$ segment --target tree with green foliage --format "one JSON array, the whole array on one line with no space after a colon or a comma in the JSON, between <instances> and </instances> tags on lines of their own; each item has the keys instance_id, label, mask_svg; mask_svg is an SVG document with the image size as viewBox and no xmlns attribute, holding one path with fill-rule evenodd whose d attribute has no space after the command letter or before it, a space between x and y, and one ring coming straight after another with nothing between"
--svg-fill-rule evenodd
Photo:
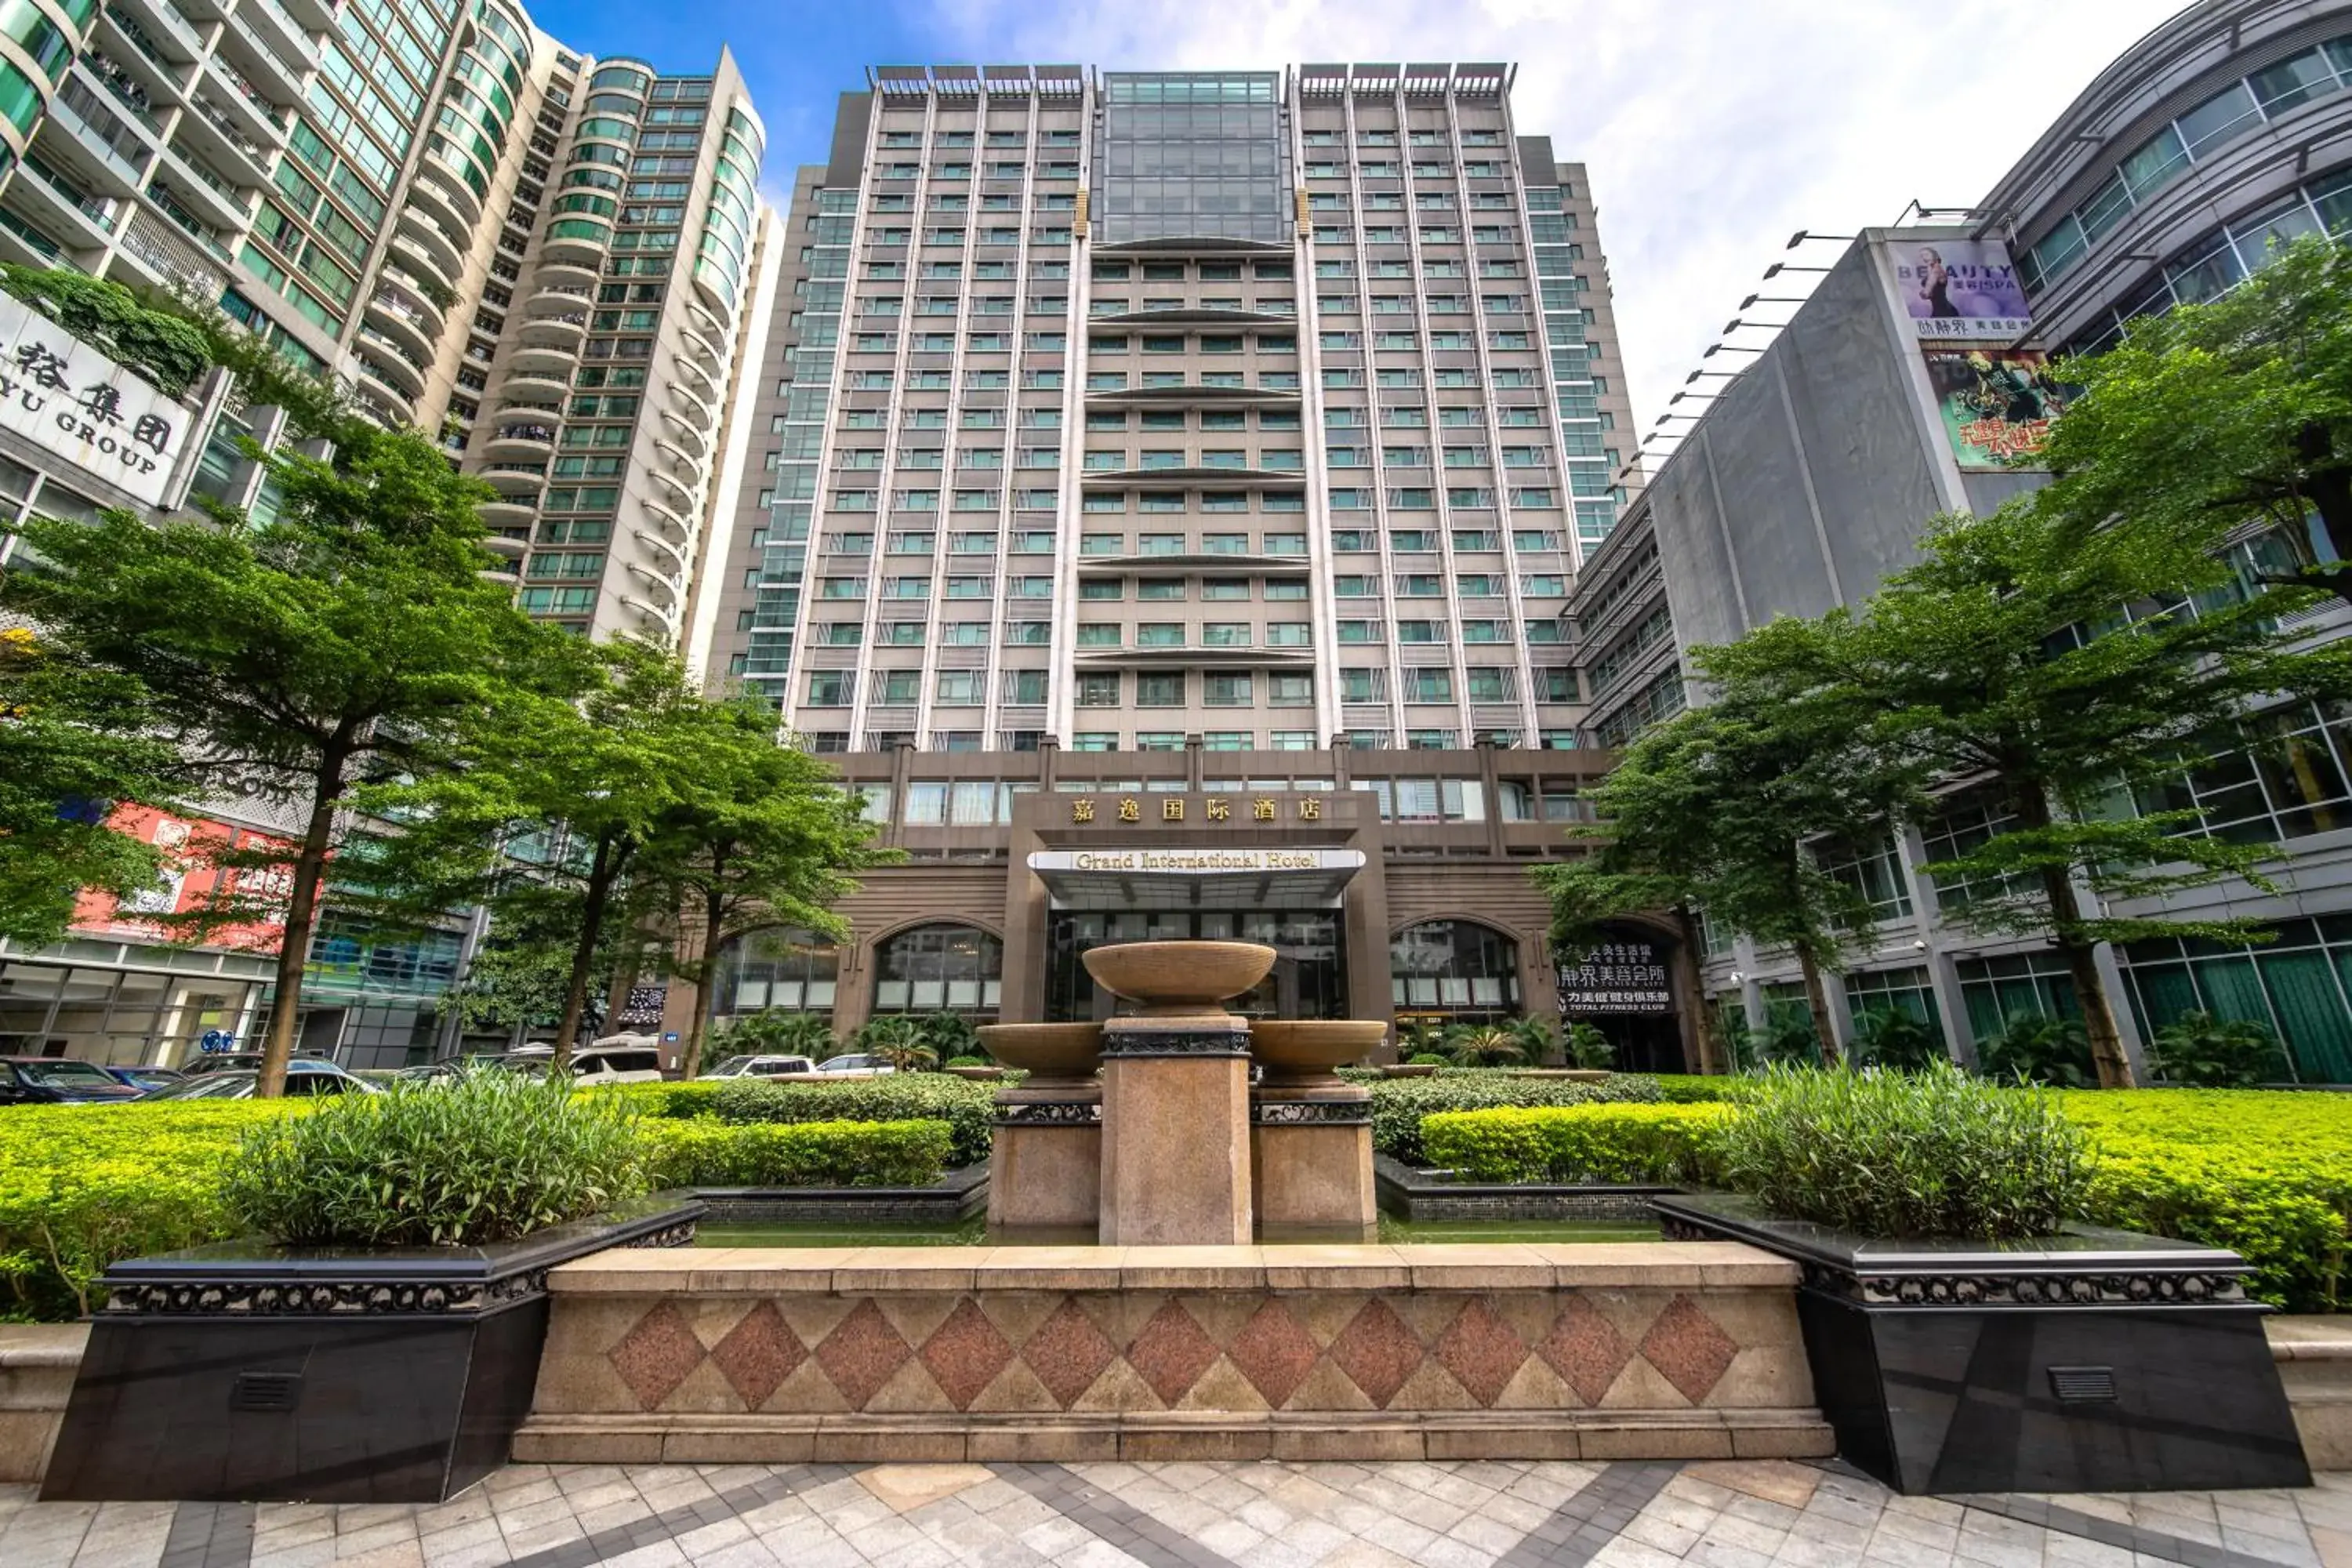
<instances>
[{"instance_id":1,"label":"tree with green foliage","mask_svg":"<svg viewBox=\"0 0 2352 1568\"><path fill-rule=\"evenodd\" d=\"M496 694L493 721L474 727L453 767L425 777L401 781L367 796L369 806L411 823L412 865L457 879L409 893L420 904L487 901L515 934L551 943L562 954L564 975L554 1052L561 1070L575 1046L600 965L608 977L615 959L615 934L646 915L655 886L638 877L646 845L696 795L710 704L693 689L679 660L665 650L626 638L590 646L565 639L538 682L513 685Z\"/></svg>"},{"instance_id":2,"label":"tree with green foliage","mask_svg":"<svg viewBox=\"0 0 2352 1568\"><path fill-rule=\"evenodd\" d=\"M874 830L862 806L822 761L777 741L774 712L752 697L701 703L688 710L668 752L677 769L678 796L662 815L643 848L644 873L677 935L671 973L696 988L697 1002L682 1059L688 1078L698 1072L718 963L731 944L755 931L781 925L804 928L839 940L848 929L830 906L856 887L853 873L885 858L869 845Z\"/></svg>"},{"instance_id":3,"label":"tree with green foliage","mask_svg":"<svg viewBox=\"0 0 2352 1568\"><path fill-rule=\"evenodd\" d=\"M40 268L0 261L0 289L56 321L61 328L178 397L215 362L207 326L188 318L175 302L153 309L121 282L94 277L73 268Z\"/></svg>"},{"instance_id":4,"label":"tree with green foliage","mask_svg":"<svg viewBox=\"0 0 2352 1568\"><path fill-rule=\"evenodd\" d=\"M253 785L288 806L299 826L291 848L239 850L238 869L277 872L285 898L221 900L201 917L213 924L265 920L283 926L259 1093L279 1093L297 1027L308 953L331 859L366 846L338 867L338 881L369 874L368 857L400 854L396 840L360 827L350 807L353 787L371 779L426 776L447 767L502 691L540 678L553 633L521 616L499 581L476 508L488 488L458 474L422 434L377 427L278 372L298 437L327 444L323 459L287 447L262 457L280 502L266 521L226 511L211 521L149 524L124 511L88 523L34 519L20 531L40 569L13 571L0 585L0 605L31 619L72 664L132 681L145 695L146 733L171 745L190 765L190 788ZM246 343L215 358L257 352Z\"/></svg>"},{"instance_id":5,"label":"tree with green foliage","mask_svg":"<svg viewBox=\"0 0 2352 1568\"><path fill-rule=\"evenodd\" d=\"M523 1044L531 1029L557 1029L565 1012L576 945L581 934L578 900L560 885L534 889L514 884L489 896L490 924L450 998L467 1027L504 1029L511 1044ZM588 983L592 995L600 993L613 973L619 943L613 923L607 921L602 941L594 950Z\"/></svg>"},{"instance_id":6,"label":"tree with green foliage","mask_svg":"<svg viewBox=\"0 0 2352 1568\"><path fill-rule=\"evenodd\" d=\"M2132 537L2210 554L2251 530L2267 529L2252 547L2264 573L2352 601L2352 249L2313 237L2276 252L2268 265L2213 300L2136 319L2119 344L2098 355L2065 363L2060 374L2083 387L2039 458L2057 476L2042 504L2056 509L2072 539L2126 526Z\"/></svg>"},{"instance_id":7,"label":"tree with green foliage","mask_svg":"<svg viewBox=\"0 0 2352 1568\"><path fill-rule=\"evenodd\" d=\"M1854 724L1913 771L1987 789L1997 809L1985 839L1926 868L1957 894L1944 900L1945 918L1985 934L2046 936L2068 965L2100 1083L2128 1088L2134 1078L2095 959L2099 944L2160 936L2243 942L2260 933L2243 920L2118 916L2111 906L2237 878L2267 888L2256 867L2273 850L2203 834L2196 808L2163 809L2187 774L2210 757L2246 743L2240 721L2250 710L2286 694L2315 699L2352 695L2352 643L2305 649L2282 621L2318 596L2309 588L2251 584L2197 541L2119 522L2085 534L2048 490L2012 500L1988 517L1939 520L1917 564L1891 577L1859 615L1837 610L1815 621L1780 620L1708 657L1710 668L1739 679L1767 679L1798 690L1847 694Z\"/></svg>"},{"instance_id":8,"label":"tree with green foliage","mask_svg":"<svg viewBox=\"0 0 2352 1568\"><path fill-rule=\"evenodd\" d=\"M182 787L181 758L152 732L144 688L120 671L90 665L24 627L0 631L0 938L25 948L39 948L65 935L83 889L125 900L153 886L164 865L156 848L109 825L111 807L128 800L160 807L173 805Z\"/></svg>"},{"instance_id":9,"label":"tree with green foliage","mask_svg":"<svg viewBox=\"0 0 2352 1568\"><path fill-rule=\"evenodd\" d=\"M1640 734L1593 794L1602 844L1597 855L1536 870L1553 903L1555 926L1572 943L1604 920L1642 910L1701 908L1717 929L1748 936L1760 947L1789 947L1800 961L1813 1025L1825 1056L1837 1058L1823 973L1837 967L1856 934L1870 928L1874 913L1856 888L1825 871L1808 841L1878 830L1917 795L1920 775L1873 742L1865 700L1853 688L1816 682L1748 651L1783 636L1776 623L1731 649L1695 649L1694 658L1709 684L1710 700Z\"/></svg>"}]
</instances>

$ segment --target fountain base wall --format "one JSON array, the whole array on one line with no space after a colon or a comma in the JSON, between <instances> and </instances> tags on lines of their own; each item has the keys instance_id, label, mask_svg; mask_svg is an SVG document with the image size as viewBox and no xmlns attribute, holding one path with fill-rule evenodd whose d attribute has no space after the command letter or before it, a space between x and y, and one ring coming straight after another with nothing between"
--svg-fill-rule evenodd
<instances>
[{"instance_id":1,"label":"fountain base wall","mask_svg":"<svg viewBox=\"0 0 2352 1568\"><path fill-rule=\"evenodd\" d=\"M1328 1231L1335 1241L1371 1241L1378 1237L1378 1215L1368 1090L1333 1079L1328 1085L1295 1088L1268 1084L1253 1096L1251 1133L1256 1217L1264 1226Z\"/></svg>"},{"instance_id":2,"label":"fountain base wall","mask_svg":"<svg viewBox=\"0 0 2352 1568\"><path fill-rule=\"evenodd\" d=\"M1105 1247L1247 1245L1254 1236L1249 1111L1249 1033L1244 1021L1220 1013L1195 1018L1117 1019L1104 1026L1102 1079L1103 1126L1098 1238Z\"/></svg>"},{"instance_id":3,"label":"fountain base wall","mask_svg":"<svg viewBox=\"0 0 2352 1568\"><path fill-rule=\"evenodd\" d=\"M719 1249L692 1255L612 1252L551 1271L552 1320L532 1408L513 1457L534 1462L670 1463L1170 1459L1654 1458L1822 1456L1833 1447L1816 1405L1795 1313L1796 1266L1738 1243L1542 1246Z\"/></svg>"}]
</instances>

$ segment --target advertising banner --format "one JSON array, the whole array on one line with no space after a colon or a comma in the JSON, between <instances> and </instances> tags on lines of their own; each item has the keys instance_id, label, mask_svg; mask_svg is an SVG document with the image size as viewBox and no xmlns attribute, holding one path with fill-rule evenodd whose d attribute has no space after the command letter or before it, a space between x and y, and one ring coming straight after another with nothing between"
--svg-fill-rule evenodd
<instances>
[{"instance_id":1,"label":"advertising banner","mask_svg":"<svg viewBox=\"0 0 2352 1568\"><path fill-rule=\"evenodd\" d=\"M209 819L186 819L135 805L116 807L108 819L110 827L163 850L164 860L155 885L118 900L104 892L85 889L79 897L72 926L76 932L160 942L173 937L156 918L191 914L234 899L263 908L281 908L291 890L292 871L289 867L222 868L215 858L230 851L292 851L288 841ZM201 936L203 945L258 953L276 953L283 938L283 922L265 919L222 926Z\"/></svg>"},{"instance_id":2,"label":"advertising banner","mask_svg":"<svg viewBox=\"0 0 2352 1568\"><path fill-rule=\"evenodd\" d=\"M79 468L158 507L190 436L191 410L13 297L0 296L0 426Z\"/></svg>"},{"instance_id":3,"label":"advertising banner","mask_svg":"<svg viewBox=\"0 0 2352 1568\"><path fill-rule=\"evenodd\" d=\"M2037 350L1927 349L1924 354L1938 412L1953 453L1963 469L1999 469L2016 466L2043 449L2053 422L2063 412L2068 393L2048 374L2046 355Z\"/></svg>"},{"instance_id":4,"label":"advertising banner","mask_svg":"<svg viewBox=\"0 0 2352 1568\"><path fill-rule=\"evenodd\" d=\"M1639 941L1621 941L1602 944L1585 952L1575 962L1561 962L1557 970L1559 1005L1563 1016L1600 1015L1662 1015L1674 1011L1666 962L1654 943Z\"/></svg>"},{"instance_id":5,"label":"advertising banner","mask_svg":"<svg viewBox=\"0 0 2352 1568\"><path fill-rule=\"evenodd\" d=\"M2012 342L2032 327L2031 309L2004 244L1990 240L1938 240L1930 245L1892 241L1888 247L1902 297L1917 337L1923 340Z\"/></svg>"}]
</instances>

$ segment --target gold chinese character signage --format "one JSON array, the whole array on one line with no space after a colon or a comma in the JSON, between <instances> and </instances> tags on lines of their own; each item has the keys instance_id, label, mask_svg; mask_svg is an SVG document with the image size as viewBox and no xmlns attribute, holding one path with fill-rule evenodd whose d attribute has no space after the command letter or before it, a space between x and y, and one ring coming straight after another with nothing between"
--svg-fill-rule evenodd
<instances>
[{"instance_id":1,"label":"gold chinese character signage","mask_svg":"<svg viewBox=\"0 0 2352 1568\"><path fill-rule=\"evenodd\" d=\"M1072 801L1071 819L1074 824L1091 824L1094 820L1094 803L1091 798L1080 797Z\"/></svg>"},{"instance_id":2,"label":"gold chinese character signage","mask_svg":"<svg viewBox=\"0 0 2352 1568\"><path fill-rule=\"evenodd\" d=\"M1229 824L1234 820L1234 801L1225 796L1202 797L1197 819L1214 824ZM1274 824L1282 820L1278 803L1276 797L1260 795L1249 799L1249 818L1257 825ZM1072 825L1089 826L1098 822L1097 798L1090 796L1075 796L1070 799L1069 820ZM1180 795L1161 795L1160 818L1164 823L1179 824L1188 822L1187 797ZM1324 819L1324 802L1319 795L1307 795L1295 801L1295 821L1319 822ZM1121 823L1139 823L1144 819L1140 802L1136 796L1121 796L1116 801L1116 820Z\"/></svg>"}]
</instances>

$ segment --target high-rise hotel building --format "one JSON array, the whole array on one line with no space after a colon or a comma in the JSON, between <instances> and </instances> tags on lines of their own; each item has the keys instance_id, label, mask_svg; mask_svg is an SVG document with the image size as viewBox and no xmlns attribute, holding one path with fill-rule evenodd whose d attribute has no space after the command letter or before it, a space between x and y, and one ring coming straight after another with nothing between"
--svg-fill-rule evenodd
<instances>
[{"instance_id":1,"label":"high-rise hotel building","mask_svg":"<svg viewBox=\"0 0 2352 1568\"><path fill-rule=\"evenodd\" d=\"M882 68L841 101L827 163L797 173L784 229L782 290L759 362L733 552L719 574L709 678L764 691L789 733L836 761L908 864L877 870L843 907L857 935L839 947L785 931L745 942L705 1004L723 1016L771 1005L822 1010L844 1031L873 1014L952 1008L986 1019L1091 1017L1109 1007L1076 960L1094 942L1152 936L1245 936L1282 955L1255 1006L1297 1016L1494 1018L1552 1008L1554 971L1528 862L1560 850L1602 757L1579 744L1584 703L1560 615L1580 559L1616 522L1633 438L1591 195L1581 169L1515 123L1503 65L1312 66L1276 70L1131 73L1063 66Z\"/></svg>"}]
</instances>

